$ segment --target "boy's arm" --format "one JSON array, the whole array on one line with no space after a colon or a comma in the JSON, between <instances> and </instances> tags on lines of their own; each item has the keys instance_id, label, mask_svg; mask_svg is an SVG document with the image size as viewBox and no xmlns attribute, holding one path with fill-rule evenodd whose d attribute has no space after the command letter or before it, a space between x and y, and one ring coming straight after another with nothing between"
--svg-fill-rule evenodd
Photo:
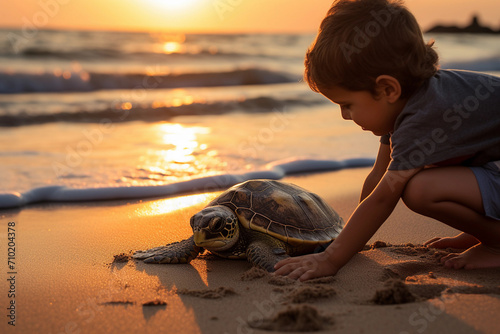
<instances>
[{"instance_id":1,"label":"boy's arm","mask_svg":"<svg viewBox=\"0 0 500 334\"><path fill-rule=\"evenodd\" d=\"M380 145L375 163L372 169L366 178L364 183L362 189L360 197L360 202L362 202L375 188L385 173L389 164L391 160L391 155L390 157L391 150L390 145L385 144L381 143Z\"/></svg>"},{"instance_id":2,"label":"boy's arm","mask_svg":"<svg viewBox=\"0 0 500 334\"><path fill-rule=\"evenodd\" d=\"M383 177L375 189L363 202L359 204L342 231L333 243L322 253L311 254L299 257L290 258L280 261L275 267L277 275L286 275L295 279L305 280L317 277L333 275L342 267L359 251L360 251L378 229L389 216L398 202L407 183L421 168L418 169L399 171L388 170Z\"/></svg>"}]
</instances>

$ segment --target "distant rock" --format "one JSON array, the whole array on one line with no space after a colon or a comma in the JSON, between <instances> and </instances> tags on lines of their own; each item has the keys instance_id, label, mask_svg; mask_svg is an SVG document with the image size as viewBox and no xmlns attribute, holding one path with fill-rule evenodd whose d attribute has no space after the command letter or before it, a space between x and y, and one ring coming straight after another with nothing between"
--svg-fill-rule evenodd
<instances>
[{"instance_id":1,"label":"distant rock","mask_svg":"<svg viewBox=\"0 0 500 334\"><path fill-rule=\"evenodd\" d=\"M452 25L450 26L441 25L437 25L433 27L426 31L426 33L458 33L481 34L500 34L500 30L495 30L487 26L484 26L480 24L478 16L473 16L471 23L468 26L462 27Z\"/></svg>"}]
</instances>

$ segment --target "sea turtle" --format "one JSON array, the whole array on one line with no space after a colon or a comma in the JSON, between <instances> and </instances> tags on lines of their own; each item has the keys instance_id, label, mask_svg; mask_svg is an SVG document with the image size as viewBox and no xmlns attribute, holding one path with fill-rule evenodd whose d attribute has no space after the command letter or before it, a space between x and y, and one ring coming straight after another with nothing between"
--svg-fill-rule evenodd
<instances>
[{"instance_id":1,"label":"sea turtle","mask_svg":"<svg viewBox=\"0 0 500 334\"><path fill-rule=\"evenodd\" d=\"M190 223L194 234L186 240L134 253L133 257L148 263L188 263L205 249L221 257L232 259L247 259L253 264L270 272L274 271L273 266L280 260L287 257L319 251L337 237L343 226L343 220L328 204L317 195L293 184L269 180L251 180L236 185L224 192L191 218Z\"/></svg>"}]
</instances>

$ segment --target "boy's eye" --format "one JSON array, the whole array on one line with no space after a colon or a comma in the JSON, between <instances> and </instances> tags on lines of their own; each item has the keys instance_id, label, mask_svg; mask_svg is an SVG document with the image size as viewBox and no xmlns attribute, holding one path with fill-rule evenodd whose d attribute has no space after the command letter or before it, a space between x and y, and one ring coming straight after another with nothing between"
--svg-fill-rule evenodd
<instances>
[{"instance_id":1,"label":"boy's eye","mask_svg":"<svg viewBox=\"0 0 500 334\"><path fill-rule=\"evenodd\" d=\"M344 109L350 109L351 105L349 104L345 105L342 105L341 108L342 109L346 110Z\"/></svg>"}]
</instances>

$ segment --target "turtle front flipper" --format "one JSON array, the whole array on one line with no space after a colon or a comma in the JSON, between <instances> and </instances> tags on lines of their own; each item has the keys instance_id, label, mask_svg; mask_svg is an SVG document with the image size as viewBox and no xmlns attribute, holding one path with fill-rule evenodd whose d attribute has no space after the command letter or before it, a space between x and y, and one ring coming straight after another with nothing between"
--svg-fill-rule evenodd
<instances>
[{"instance_id":1,"label":"turtle front flipper","mask_svg":"<svg viewBox=\"0 0 500 334\"><path fill-rule=\"evenodd\" d=\"M140 250L135 252L133 256L134 259L142 260L146 263L168 264L189 263L193 259L197 257L203 248L196 246L192 235L190 238L164 246L157 247L147 250Z\"/></svg>"},{"instance_id":2,"label":"turtle front flipper","mask_svg":"<svg viewBox=\"0 0 500 334\"><path fill-rule=\"evenodd\" d=\"M272 238L264 234L262 240L255 240L251 242L247 249L246 254L248 261L254 265L263 269L269 272L274 272L274 265L281 260L290 257L287 255L286 246L284 243L277 239Z\"/></svg>"}]
</instances>

